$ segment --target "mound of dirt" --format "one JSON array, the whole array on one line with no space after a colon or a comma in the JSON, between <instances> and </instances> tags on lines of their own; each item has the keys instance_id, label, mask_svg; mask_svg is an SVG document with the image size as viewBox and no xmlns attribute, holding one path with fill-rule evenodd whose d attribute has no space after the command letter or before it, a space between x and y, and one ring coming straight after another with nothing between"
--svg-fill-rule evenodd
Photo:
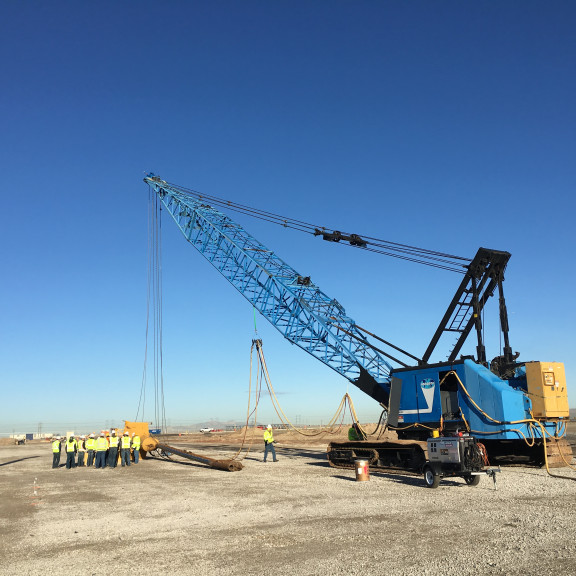
<instances>
[{"instance_id":1,"label":"mound of dirt","mask_svg":"<svg viewBox=\"0 0 576 576\"><path fill-rule=\"evenodd\" d=\"M314 428L284 429L274 429L274 437L278 445L289 446L327 446L331 441L339 442L348 440L348 425L331 431L324 431ZM264 430L244 427L235 431L227 431L204 433L199 433L167 436L163 437L163 441L169 444L171 440L175 442L198 444L216 444L239 445L252 442L262 443ZM391 440L396 439L396 433L387 431L379 437L380 440ZM368 433L375 430L377 424L367 424L363 427ZM378 434L368 437L373 441L378 439Z\"/></svg>"}]
</instances>

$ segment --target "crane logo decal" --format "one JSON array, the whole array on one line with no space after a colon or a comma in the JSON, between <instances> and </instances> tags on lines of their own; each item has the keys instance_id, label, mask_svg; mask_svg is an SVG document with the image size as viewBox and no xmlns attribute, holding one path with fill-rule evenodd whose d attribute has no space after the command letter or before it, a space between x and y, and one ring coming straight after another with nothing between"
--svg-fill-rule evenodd
<instances>
[{"instance_id":1,"label":"crane logo decal","mask_svg":"<svg viewBox=\"0 0 576 576\"><path fill-rule=\"evenodd\" d=\"M427 414L432 412L434 396L435 387L435 383L434 379L430 378L425 378L420 381L420 387L424 396L426 404L426 409L399 410L399 415L414 414Z\"/></svg>"}]
</instances>

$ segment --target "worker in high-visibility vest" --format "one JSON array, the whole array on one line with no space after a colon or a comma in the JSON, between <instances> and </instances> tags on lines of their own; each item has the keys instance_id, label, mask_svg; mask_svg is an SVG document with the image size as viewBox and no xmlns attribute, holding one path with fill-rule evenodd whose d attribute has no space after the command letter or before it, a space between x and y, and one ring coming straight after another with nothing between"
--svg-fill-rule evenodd
<instances>
[{"instance_id":1,"label":"worker in high-visibility vest","mask_svg":"<svg viewBox=\"0 0 576 576\"><path fill-rule=\"evenodd\" d=\"M78 439L77 444L77 466L79 467L83 467L84 465L85 453L85 440L86 436L84 435Z\"/></svg>"},{"instance_id":2,"label":"worker in high-visibility vest","mask_svg":"<svg viewBox=\"0 0 576 576\"><path fill-rule=\"evenodd\" d=\"M68 469L76 467L75 458L76 453L77 449L77 442L75 439L73 434L71 434L66 441L65 446L67 456L66 463L66 469Z\"/></svg>"},{"instance_id":3,"label":"worker in high-visibility vest","mask_svg":"<svg viewBox=\"0 0 576 576\"><path fill-rule=\"evenodd\" d=\"M96 441L93 433L92 432L86 440L85 445L87 453L87 466L92 467L94 462L95 452L95 445Z\"/></svg>"},{"instance_id":4,"label":"worker in high-visibility vest","mask_svg":"<svg viewBox=\"0 0 576 576\"><path fill-rule=\"evenodd\" d=\"M141 442L140 437L136 433L132 433L132 447L134 459L134 463L137 464L139 461L139 457Z\"/></svg>"},{"instance_id":5,"label":"worker in high-visibility vest","mask_svg":"<svg viewBox=\"0 0 576 576\"><path fill-rule=\"evenodd\" d=\"M55 436L52 442L52 446L53 458L52 468L58 468L60 464L61 446L61 441L60 436Z\"/></svg>"},{"instance_id":6,"label":"worker in high-visibility vest","mask_svg":"<svg viewBox=\"0 0 576 576\"><path fill-rule=\"evenodd\" d=\"M267 457L269 450L272 454L274 463L278 461L276 455L274 445L274 440L272 426L268 425L264 433L264 437L265 447L264 457L263 461L265 462L267 461Z\"/></svg>"},{"instance_id":7,"label":"worker in high-visibility vest","mask_svg":"<svg viewBox=\"0 0 576 576\"><path fill-rule=\"evenodd\" d=\"M108 448L108 442L105 436L104 432L101 432L99 437L96 441L95 446L96 455L95 466L97 468L102 468L102 469L106 467L106 455Z\"/></svg>"},{"instance_id":8,"label":"worker in high-visibility vest","mask_svg":"<svg viewBox=\"0 0 576 576\"><path fill-rule=\"evenodd\" d=\"M348 441L362 441L366 440L366 436L360 427L358 423L354 422L348 431Z\"/></svg>"},{"instance_id":9,"label":"worker in high-visibility vest","mask_svg":"<svg viewBox=\"0 0 576 576\"><path fill-rule=\"evenodd\" d=\"M117 464L118 452L119 442L119 438L116 434L116 430L112 430L109 440L108 467L115 468Z\"/></svg>"},{"instance_id":10,"label":"worker in high-visibility vest","mask_svg":"<svg viewBox=\"0 0 576 576\"><path fill-rule=\"evenodd\" d=\"M131 442L129 432L125 431L120 441L121 453L121 466L124 467L125 465L130 466L130 448Z\"/></svg>"}]
</instances>

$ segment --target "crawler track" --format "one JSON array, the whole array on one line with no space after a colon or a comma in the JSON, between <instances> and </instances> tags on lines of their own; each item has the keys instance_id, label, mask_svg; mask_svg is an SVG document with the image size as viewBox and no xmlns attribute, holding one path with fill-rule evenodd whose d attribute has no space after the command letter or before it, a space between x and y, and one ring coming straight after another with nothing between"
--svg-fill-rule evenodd
<instances>
[{"instance_id":1,"label":"crawler track","mask_svg":"<svg viewBox=\"0 0 576 576\"><path fill-rule=\"evenodd\" d=\"M392 472L412 472L420 475L427 458L427 442L411 441L400 441L370 442L333 442L329 444L327 451L328 460L331 466L339 468L353 468L355 459L367 459L371 469L380 469Z\"/></svg>"}]
</instances>

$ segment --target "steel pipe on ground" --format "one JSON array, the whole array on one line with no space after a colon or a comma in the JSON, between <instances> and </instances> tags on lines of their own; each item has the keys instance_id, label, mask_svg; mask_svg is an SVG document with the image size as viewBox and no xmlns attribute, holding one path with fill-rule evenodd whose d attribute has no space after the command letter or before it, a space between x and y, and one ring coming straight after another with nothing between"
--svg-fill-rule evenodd
<instances>
[{"instance_id":1,"label":"steel pipe on ground","mask_svg":"<svg viewBox=\"0 0 576 576\"><path fill-rule=\"evenodd\" d=\"M201 463L213 468L226 471L239 471L243 469L242 463L238 461L229 459L227 460L219 460L199 455L183 449L174 447L160 442L156 439L148 436L142 443L142 448L148 452L158 449L160 449L167 453L174 454L193 461Z\"/></svg>"}]
</instances>

